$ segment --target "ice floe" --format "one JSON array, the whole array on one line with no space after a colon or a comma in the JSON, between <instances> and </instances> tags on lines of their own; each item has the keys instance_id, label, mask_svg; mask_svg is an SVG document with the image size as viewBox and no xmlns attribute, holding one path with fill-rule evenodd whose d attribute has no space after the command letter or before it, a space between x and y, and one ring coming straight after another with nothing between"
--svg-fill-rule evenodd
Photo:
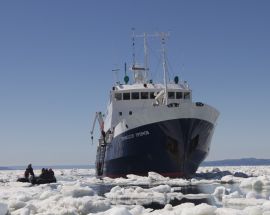
<instances>
[{"instance_id":1,"label":"ice floe","mask_svg":"<svg viewBox=\"0 0 270 215\"><path fill-rule=\"evenodd\" d=\"M0 215L32 215L36 214L43 215L47 215L51 214L56 215L89 215L87 214L112 215L194 215L224 215L228 214L233 215L270 215L270 167L266 166L264 167L203 167L199 168L196 177L190 180L164 177L154 172L149 172L148 176L139 176L130 174L125 178L115 178L117 179L106 178L100 179L95 177L94 170L79 169L55 170L55 174L58 180L56 183L34 186L28 183L21 183L15 181L24 174L19 170L13 171L6 170L0 171ZM157 202L160 206L156 209L150 205ZM200 203L197 200L206 199L210 201L206 203Z\"/></svg>"}]
</instances>

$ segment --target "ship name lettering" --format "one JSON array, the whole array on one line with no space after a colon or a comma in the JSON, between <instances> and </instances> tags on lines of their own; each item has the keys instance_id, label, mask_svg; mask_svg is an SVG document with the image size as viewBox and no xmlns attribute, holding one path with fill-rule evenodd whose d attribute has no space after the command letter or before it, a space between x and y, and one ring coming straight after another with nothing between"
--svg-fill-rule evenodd
<instances>
[{"instance_id":1,"label":"ship name lettering","mask_svg":"<svg viewBox=\"0 0 270 215\"><path fill-rule=\"evenodd\" d=\"M146 131L139 132L135 134L137 136L135 137L140 137L149 135L150 134L149 131L146 130Z\"/></svg>"},{"instance_id":2,"label":"ship name lettering","mask_svg":"<svg viewBox=\"0 0 270 215\"><path fill-rule=\"evenodd\" d=\"M122 141L125 140L127 140L132 139L136 137L136 138L144 136L148 136L150 133L150 132L146 130L147 131L138 132L134 134L131 134L121 137Z\"/></svg>"},{"instance_id":3,"label":"ship name lettering","mask_svg":"<svg viewBox=\"0 0 270 215\"><path fill-rule=\"evenodd\" d=\"M130 134L121 138L123 139L121 140L125 140L132 139L135 137L134 134Z\"/></svg>"}]
</instances>

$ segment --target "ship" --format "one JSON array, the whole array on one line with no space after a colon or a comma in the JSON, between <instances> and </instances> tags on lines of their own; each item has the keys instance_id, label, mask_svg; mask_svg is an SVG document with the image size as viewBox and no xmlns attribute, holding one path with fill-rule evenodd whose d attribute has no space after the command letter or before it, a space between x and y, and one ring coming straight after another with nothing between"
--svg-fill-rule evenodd
<instances>
[{"instance_id":1,"label":"ship","mask_svg":"<svg viewBox=\"0 0 270 215\"><path fill-rule=\"evenodd\" d=\"M95 124L98 122L100 127L100 135L97 146L96 163L96 175L99 177L125 177L129 174L134 174L144 176L151 172L155 172L167 177L174 177L189 178L193 177L201 162L206 158L209 153L211 141L214 131L219 113L215 108L205 103L193 101L192 96L192 90L186 81L182 81L177 75L170 81L168 74L168 66L166 48L166 42L168 37L168 33L158 33L152 34L144 33L137 36L133 31L132 38L133 43L132 62L129 68L134 79L131 83L127 72L127 67L125 63L125 71L124 82L117 81L112 87L109 94L109 101L105 112L96 112L91 134L92 141ZM155 37L159 38L161 47L160 55L162 60L162 71L163 81L157 82L149 78L148 37ZM135 54L135 38L142 38L144 47L144 60L143 64L137 64Z\"/></svg>"}]
</instances>

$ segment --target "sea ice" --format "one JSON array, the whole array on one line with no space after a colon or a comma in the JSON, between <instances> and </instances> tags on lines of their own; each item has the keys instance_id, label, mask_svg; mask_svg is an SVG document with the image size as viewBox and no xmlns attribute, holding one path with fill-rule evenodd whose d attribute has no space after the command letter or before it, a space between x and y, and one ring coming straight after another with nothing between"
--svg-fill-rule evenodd
<instances>
[{"instance_id":1,"label":"sea ice","mask_svg":"<svg viewBox=\"0 0 270 215\"><path fill-rule=\"evenodd\" d=\"M58 181L57 183L34 186L28 183L22 183L16 182L17 178L22 176L24 171L0 171L0 215L5 215L8 213L12 215L31 215L38 214L47 215L51 214L56 215L79 215L98 214L103 215L107 214L132 215L210 215L254 215L258 214L263 215L270 215L270 167L265 166L263 167L220 167L216 168L206 167L199 168L198 174L202 176L189 180L177 178L173 179L151 172L146 176L128 175L128 178L121 178L113 179L109 178L99 179L94 176L94 170L83 170L79 169L65 170L55 170L55 174ZM220 199L217 204L219 208L204 203L196 205L191 201L199 199L215 199L216 196ZM184 193L186 187L206 187L212 187L212 191L206 192ZM157 202L165 206L161 209L155 210L144 206L153 202ZM172 199L182 201L190 201L189 203L184 203L174 206L170 204ZM109 189L105 191L105 196L98 192L97 187L108 187Z\"/></svg>"},{"instance_id":2,"label":"sea ice","mask_svg":"<svg viewBox=\"0 0 270 215\"><path fill-rule=\"evenodd\" d=\"M8 210L8 205L0 202L0 215L4 215L7 214Z\"/></svg>"},{"instance_id":3,"label":"sea ice","mask_svg":"<svg viewBox=\"0 0 270 215\"><path fill-rule=\"evenodd\" d=\"M128 204L149 204L153 202L157 202L161 204L166 204L168 200L166 191L171 191L167 188L165 191L164 187L161 187L156 190L153 190L153 188L148 189L144 189L140 187L136 186L127 188L122 188L118 186L112 188L110 192L105 194L106 197L111 200L115 204L124 203L124 202Z\"/></svg>"},{"instance_id":4,"label":"sea ice","mask_svg":"<svg viewBox=\"0 0 270 215\"><path fill-rule=\"evenodd\" d=\"M224 186L220 186L216 187L216 188L213 194L213 195L218 198L222 198L224 195L228 194L228 192Z\"/></svg>"}]
</instances>

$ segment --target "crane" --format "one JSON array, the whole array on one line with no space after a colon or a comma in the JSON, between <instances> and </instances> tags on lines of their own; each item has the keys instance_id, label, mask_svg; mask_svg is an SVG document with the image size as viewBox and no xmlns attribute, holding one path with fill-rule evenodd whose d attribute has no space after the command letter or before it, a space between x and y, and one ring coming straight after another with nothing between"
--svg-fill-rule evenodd
<instances>
[{"instance_id":1,"label":"crane","mask_svg":"<svg viewBox=\"0 0 270 215\"><path fill-rule=\"evenodd\" d=\"M93 134L96 123L98 120L98 122L100 126L100 130L102 135L105 136L104 127L104 122L102 112L96 112L94 120L91 131L90 131L92 143L93 145Z\"/></svg>"}]
</instances>

